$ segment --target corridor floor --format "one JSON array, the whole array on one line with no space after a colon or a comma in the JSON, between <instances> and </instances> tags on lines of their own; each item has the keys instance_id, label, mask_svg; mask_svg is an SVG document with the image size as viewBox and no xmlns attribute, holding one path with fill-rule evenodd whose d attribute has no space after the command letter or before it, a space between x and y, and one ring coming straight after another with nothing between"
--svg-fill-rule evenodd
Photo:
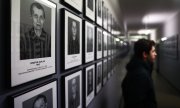
<instances>
[{"instance_id":1,"label":"corridor floor","mask_svg":"<svg viewBox=\"0 0 180 108\"><path fill-rule=\"evenodd\" d=\"M180 91L179 91L172 86L166 79L163 78L161 74L158 74L154 72L153 77L155 87L156 95L157 98L158 108L180 108Z\"/></svg>"}]
</instances>

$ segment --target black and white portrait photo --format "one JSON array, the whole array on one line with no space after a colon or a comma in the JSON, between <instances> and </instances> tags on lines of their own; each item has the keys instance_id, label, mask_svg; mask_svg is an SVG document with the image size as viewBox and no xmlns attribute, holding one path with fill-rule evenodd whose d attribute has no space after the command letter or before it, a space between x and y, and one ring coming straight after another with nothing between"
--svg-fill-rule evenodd
<instances>
[{"instance_id":1,"label":"black and white portrait photo","mask_svg":"<svg viewBox=\"0 0 180 108\"><path fill-rule=\"evenodd\" d=\"M89 26L87 26L87 52L92 52L93 50L93 28Z\"/></svg>"},{"instance_id":2,"label":"black and white portrait photo","mask_svg":"<svg viewBox=\"0 0 180 108\"><path fill-rule=\"evenodd\" d=\"M98 17L102 17L102 12L101 14L102 8L102 1L101 0L97 0L97 13Z\"/></svg>"},{"instance_id":3,"label":"black and white portrait photo","mask_svg":"<svg viewBox=\"0 0 180 108\"><path fill-rule=\"evenodd\" d=\"M95 0L85 0L86 2L85 1L86 4L85 9L85 13L86 17L90 18L91 20L95 21Z\"/></svg>"},{"instance_id":4,"label":"black and white portrait photo","mask_svg":"<svg viewBox=\"0 0 180 108\"><path fill-rule=\"evenodd\" d=\"M101 26L102 26L102 0L96 0L96 23Z\"/></svg>"},{"instance_id":5,"label":"black and white portrait photo","mask_svg":"<svg viewBox=\"0 0 180 108\"><path fill-rule=\"evenodd\" d=\"M96 57L97 59L102 58L102 30L100 28L96 28L96 50L97 54L96 52Z\"/></svg>"},{"instance_id":6,"label":"black and white portrait photo","mask_svg":"<svg viewBox=\"0 0 180 108\"><path fill-rule=\"evenodd\" d=\"M88 78L87 82L88 80L87 84L88 84L87 88L88 96L93 90L93 69L89 69L91 70L88 70L87 74L88 74L87 78Z\"/></svg>"},{"instance_id":7,"label":"black and white portrait photo","mask_svg":"<svg viewBox=\"0 0 180 108\"><path fill-rule=\"evenodd\" d=\"M51 8L44 5L35 1L31 3L26 12L30 14L25 14L24 8L21 8L21 14L22 12L20 19L20 58L22 60L26 59L30 59L46 57L50 57L51 55L51 17ZM23 5L27 3L25 0L21 0L21 7L23 7ZM26 16L27 19L23 18Z\"/></svg>"},{"instance_id":8,"label":"black and white portrait photo","mask_svg":"<svg viewBox=\"0 0 180 108\"><path fill-rule=\"evenodd\" d=\"M14 108L57 108L57 85L55 80L54 82L53 82L41 87L26 93L14 98Z\"/></svg>"},{"instance_id":9,"label":"black and white portrait photo","mask_svg":"<svg viewBox=\"0 0 180 108\"><path fill-rule=\"evenodd\" d=\"M94 54L95 50L94 46L95 48L94 44L95 45L94 41L95 43L94 39L95 41L94 37L95 39L95 33L94 35L95 29L94 25L86 21L85 22L85 62L89 62L94 60Z\"/></svg>"},{"instance_id":10,"label":"black and white portrait photo","mask_svg":"<svg viewBox=\"0 0 180 108\"><path fill-rule=\"evenodd\" d=\"M94 2L93 4L94 0L86 0L89 2L87 4L88 8L92 10L93 12L94 9L93 8Z\"/></svg>"},{"instance_id":11,"label":"black and white portrait photo","mask_svg":"<svg viewBox=\"0 0 180 108\"><path fill-rule=\"evenodd\" d=\"M80 78L81 77L77 76L76 77L68 81L68 105L69 107L67 108L78 108L78 107L80 104L80 92L79 94L80 88L80 84L79 86L80 82Z\"/></svg>"},{"instance_id":12,"label":"black and white portrait photo","mask_svg":"<svg viewBox=\"0 0 180 108\"><path fill-rule=\"evenodd\" d=\"M100 62L96 64L96 92L97 94L100 90L102 86L102 62Z\"/></svg>"},{"instance_id":13,"label":"black and white portrait photo","mask_svg":"<svg viewBox=\"0 0 180 108\"><path fill-rule=\"evenodd\" d=\"M81 108L82 104L81 100L82 101L81 95L82 97L81 89L82 89L81 85L82 87L82 78L81 71L77 71L79 72L76 72L70 75L65 77L65 108Z\"/></svg>"},{"instance_id":14,"label":"black and white portrait photo","mask_svg":"<svg viewBox=\"0 0 180 108\"><path fill-rule=\"evenodd\" d=\"M95 77L95 73L94 75L95 71L95 67L96 66L92 65L86 68L86 108L90 102L91 102L94 97L95 92L94 94L95 88L94 89L95 85L94 86L95 82L95 79L94 81Z\"/></svg>"},{"instance_id":15,"label":"black and white portrait photo","mask_svg":"<svg viewBox=\"0 0 180 108\"><path fill-rule=\"evenodd\" d=\"M70 17L68 17L68 33L69 31L68 38L68 53L69 55L74 54L79 54L80 52L80 40L79 39L80 35L79 31L80 23L79 22L75 20Z\"/></svg>"},{"instance_id":16,"label":"black and white portrait photo","mask_svg":"<svg viewBox=\"0 0 180 108\"><path fill-rule=\"evenodd\" d=\"M107 55L107 32L105 31L103 31L103 57L106 57Z\"/></svg>"},{"instance_id":17,"label":"black and white portrait photo","mask_svg":"<svg viewBox=\"0 0 180 108\"><path fill-rule=\"evenodd\" d=\"M17 78L17 80L12 82L12 86L18 85L38 78L49 75L50 74L55 73L55 39L56 31L55 33L56 27L55 25L56 21L56 4L50 1L28 0L18 0L14 1L12 0L11 11L11 44L11 65L13 73L12 75L12 80L14 79L13 78ZM41 73L41 72L43 68L43 73ZM29 72L33 71L31 74ZM26 76L28 73L28 77Z\"/></svg>"},{"instance_id":18,"label":"black and white portrait photo","mask_svg":"<svg viewBox=\"0 0 180 108\"><path fill-rule=\"evenodd\" d=\"M64 9L63 8L62 12L64 16L63 25L64 23L63 27L64 25L63 33L61 33L65 36L63 37L64 41L64 51L63 49L64 53L64 57L63 55L64 61L64 65L65 63L64 68L65 70L82 64L82 19L74 14Z\"/></svg>"},{"instance_id":19,"label":"black and white portrait photo","mask_svg":"<svg viewBox=\"0 0 180 108\"><path fill-rule=\"evenodd\" d=\"M101 47L102 41L102 35L100 31L98 31L98 51L102 51L102 45Z\"/></svg>"},{"instance_id":20,"label":"black and white portrait photo","mask_svg":"<svg viewBox=\"0 0 180 108\"><path fill-rule=\"evenodd\" d=\"M23 102L23 108L52 108L53 107L52 102L52 89L51 89L49 90L48 90L45 92L38 95L27 100Z\"/></svg>"},{"instance_id":21,"label":"black and white portrait photo","mask_svg":"<svg viewBox=\"0 0 180 108\"><path fill-rule=\"evenodd\" d=\"M107 63L107 59L103 60L103 84L104 86L107 81L107 77L108 73L106 72L108 72L107 68L108 70L107 66L108 67Z\"/></svg>"}]
</instances>

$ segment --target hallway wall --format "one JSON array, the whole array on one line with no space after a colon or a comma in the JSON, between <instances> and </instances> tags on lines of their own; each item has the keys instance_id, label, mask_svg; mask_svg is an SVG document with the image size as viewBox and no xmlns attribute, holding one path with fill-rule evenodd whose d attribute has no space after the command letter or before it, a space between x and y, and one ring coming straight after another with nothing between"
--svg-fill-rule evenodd
<instances>
[{"instance_id":1,"label":"hallway wall","mask_svg":"<svg viewBox=\"0 0 180 108\"><path fill-rule=\"evenodd\" d=\"M180 52L179 54L180 48L180 37L179 39L180 31L180 13L177 13L164 24L162 30L162 37L166 37L169 38L177 35L178 39L177 42L178 42L177 59L173 59L172 57L168 57L168 56L164 54L166 52L162 51L162 49L163 48L159 47L158 57L159 61L159 71L172 85L176 88L180 90L180 78L179 80L180 76L180 60L179 56L180 58ZM162 42L160 42L160 46L161 46ZM168 52L173 52L169 50Z\"/></svg>"}]
</instances>

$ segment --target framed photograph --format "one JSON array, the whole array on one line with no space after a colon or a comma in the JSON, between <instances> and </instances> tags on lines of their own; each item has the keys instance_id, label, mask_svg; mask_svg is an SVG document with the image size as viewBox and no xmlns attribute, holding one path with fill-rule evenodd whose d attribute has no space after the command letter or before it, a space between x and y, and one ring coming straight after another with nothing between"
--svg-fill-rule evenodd
<instances>
[{"instance_id":1,"label":"framed photograph","mask_svg":"<svg viewBox=\"0 0 180 108\"><path fill-rule=\"evenodd\" d=\"M102 30L100 28L96 28L96 58L98 59L102 58L102 40L103 42L102 38L103 40L102 35Z\"/></svg>"},{"instance_id":2,"label":"framed photograph","mask_svg":"<svg viewBox=\"0 0 180 108\"><path fill-rule=\"evenodd\" d=\"M86 68L86 108L93 99L95 94L95 66L93 65Z\"/></svg>"},{"instance_id":3,"label":"framed photograph","mask_svg":"<svg viewBox=\"0 0 180 108\"><path fill-rule=\"evenodd\" d=\"M111 15L110 11L108 11L107 16L108 16L107 21L107 27L109 32L111 32L111 21L112 13Z\"/></svg>"},{"instance_id":4,"label":"framed photograph","mask_svg":"<svg viewBox=\"0 0 180 108\"><path fill-rule=\"evenodd\" d=\"M94 56L95 46L94 48L95 42L95 35L94 37L95 33L95 29L94 25L86 21L85 22L85 61L86 63L94 60Z\"/></svg>"},{"instance_id":5,"label":"framed photograph","mask_svg":"<svg viewBox=\"0 0 180 108\"><path fill-rule=\"evenodd\" d=\"M102 62L100 62L96 64L96 93L98 93L102 87Z\"/></svg>"},{"instance_id":6,"label":"framed photograph","mask_svg":"<svg viewBox=\"0 0 180 108\"><path fill-rule=\"evenodd\" d=\"M68 69L82 64L82 19L79 17L75 15L64 9L63 11L64 13L64 21L65 19L64 24L64 57L65 69Z\"/></svg>"},{"instance_id":7,"label":"framed photograph","mask_svg":"<svg viewBox=\"0 0 180 108\"><path fill-rule=\"evenodd\" d=\"M65 77L65 108L82 108L82 71L79 71L77 72Z\"/></svg>"},{"instance_id":8,"label":"framed photograph","mask_svg":"<svg viewBox=\"0 0 180 108\"><path fill-rule=\"evenodd\" d=\"M108 56L111 56L111 34L109 32L107 35L107 50Z\"/></svg>"},{"instance_id":9,"label":"framed photograph","mask_svg":"<svg viewBox=\"0 0 180 108\"><path fill-rule=\"evenodd\" d=\"M96 23L101 26L102 26L102 0L96 0Z\"/></svg>"},{"instance_id":10,"label":"framed photograph","mask_svg":"<svg viewBox=\"0 0 180 108\"><path fill-rule=\"evenodd\" d=\"M85 4L85 13L86 17L90 18L91 20L95 21L95 0L84 0L86 1Z\"/></svg>"},{"instance_id":11,"label":"framed photograph","mask_svg":"<svg viewBox=\"0 0 180 108\"><path fill-rule=\"evenodd\" d=\"M103 18L103 28L107 30L107 13L108 9L105 4L105 2L103 2L103 7L101 8L103 8L102 12Z\"/></svg>"},{"instance_id":12,"label":"framed photograph","mask_svg":"<svg viewBox=\"0 0 180 108\"><path fill-rule=\"evenodd\" d=\"M107 66L108 70L107 68L108 72L107 71L108 74L108 80L110 78L111 74L111 68L112 70L111 65L111 57L108 57L108 68Z\"/></svg>"},{"instance_id":13,"label":"framed photograph","mask_svg":"<svg viewBox=\"0 0 180 108\"><path fill-rule=\"evenodd\" d=\"M33 90L25 93L16 97L14 97L14 108L57 108L57 82L55 81L53 82L52 82L48 84Z\"/></svg>"},{"instance_id":14,"label":"framed photograph","mask_svg":"<svg viewBox=\"0 0 180 108\"><path fill-rule=\"evenodd\" d=\"M108 72L107 68L108 70L107 66L108 68L107 63L107 59L103 60L103 84L104 86L107 81L107 73L108 75L107 70Z\"/></svg>"},{"instance_id":15,"label":"framed photograph","mask_svg":"<svg viewBox=\"0 0 180 108\"><path fill-rule=\"evenodd\" d=\"M63 2L69 5L74 8L80 12L82 12L83 8L83 0L63 0Z\"/></svg>"},{"instance_id":16,"label":"framed photograph","mask_svg":"<svg viewBox=\"0 0 180 108\"><path fill-rule=\"evenodd\" d=\"M107 32L105 31L103 31L103 57L106 57L107 55Z\"/></svg>"},{"instance_id":17,"label":"framed photograph","mask_svg":"<svg viewBox=\"0 0 180 108\"><path fill-rule=\"evenodd\" d=\"M56 19L56 5L53 3L47 0L46 1L40 0L42 1L36 0L11 0L11 54L11 87L19 85L23 83L43 77L55 73L55 39L56 27L55 23Z\"/></svg>"}]
</instances>

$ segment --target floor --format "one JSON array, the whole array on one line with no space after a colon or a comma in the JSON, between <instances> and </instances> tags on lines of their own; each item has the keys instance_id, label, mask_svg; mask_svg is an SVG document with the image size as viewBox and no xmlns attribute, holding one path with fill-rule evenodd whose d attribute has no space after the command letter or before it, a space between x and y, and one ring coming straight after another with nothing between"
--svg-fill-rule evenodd
<instances>
[{"instance_id":1,"label":"floor","mask_svg":"<svg viewBox=\"0 0 180 108\"><path fill-rule=\"evenodd\" d=\"M180 91L179 91L176 89L163 77L162 76L161 74L156 74L158 73L154 72L153 77L155 89L156 95L158 106L158 108L180 108Z\"/></svg>"}]
</instances>

